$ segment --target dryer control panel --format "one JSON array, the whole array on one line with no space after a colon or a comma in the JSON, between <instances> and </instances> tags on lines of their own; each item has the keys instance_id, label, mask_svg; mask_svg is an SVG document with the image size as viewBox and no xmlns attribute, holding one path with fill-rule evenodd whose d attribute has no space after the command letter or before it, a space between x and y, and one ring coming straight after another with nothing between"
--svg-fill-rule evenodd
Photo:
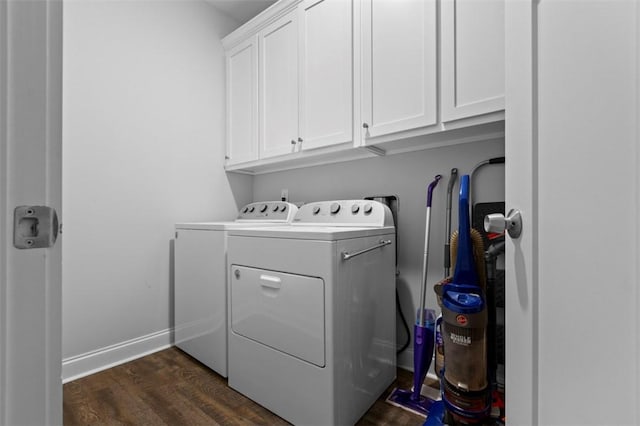
<instances>
[{"instance_id":1,"label":"dryer control panel","mask_svg":"<svg viewBox=\"0 0 640 426\"><path fill-rule=\"evenodd\" d=\"M319 224L331 226L348 226L381 227L394 226L392 214L389 208L385 205L377 201L357 199L358 200L347 200L325 201L315 202L303 205L299 209L293 220L293 224L301 224L308 225Z\"/></svg>"},{"instance_id":2,"label":"dryer control panel","mask_svg":"<svg viewBox=\"0 0 640 426\"><path fill-rule=\"evenodd\" d=\"M248 204L239 210L236 220L239 221L258 221L263 222L268 221L289 223L298 211L298 207L291 203L279 201L267 201L263 202L257 202Z\"/></svg>"}]
</instances>

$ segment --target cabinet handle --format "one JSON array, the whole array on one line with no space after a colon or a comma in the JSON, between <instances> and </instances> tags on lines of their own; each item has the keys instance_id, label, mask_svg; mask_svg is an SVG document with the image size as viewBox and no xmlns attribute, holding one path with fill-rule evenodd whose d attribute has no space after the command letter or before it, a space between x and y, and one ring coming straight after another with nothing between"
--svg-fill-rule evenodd
<instances>
[{"instance_id":1,"label":"cabinet handle","mask_svg":"<svg viewBox=\"0 0 640 426\"><path fill-rule=\"evenodd\" d=\"M302 143L303 141L303 139L299 137L298 140L299 143Z\"/></svg>"},{"instance_id":2,"label":"cabinet handle","mask_svg":"<svg viewBox=\"0 0 640 426\"><path fill-rule=\"evenodd\" d=\"M296 145L296 141L292 139L291 141L291 145Z\"/></svg>"},{"instance_id":3,"label":"cabinet handle","mask_svg":"<svg viewBox=\"0 0 640 426\"><path fill-rule=\"evenodd\" d=\"M229 160L231 158L227 155L225 155L225 160Z\"/></svg>"},{"instance_id":4,"label":"cabinet handle","mask_svg":"<svg viewBox=\"0 0 640 426\"><path fill-rule=\"evenodd\" d=\"M369 127L368 123L363 123L363 127L364 129L368 129Z\"/></svg>"}]
</instances>

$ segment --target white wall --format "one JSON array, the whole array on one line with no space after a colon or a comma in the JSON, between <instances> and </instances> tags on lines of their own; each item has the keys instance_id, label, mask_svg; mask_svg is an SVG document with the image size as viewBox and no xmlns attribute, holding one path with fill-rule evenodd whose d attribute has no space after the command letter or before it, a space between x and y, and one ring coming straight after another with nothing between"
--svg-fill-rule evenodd
<instances>
[{"instance_id":1,"label":"white wall","mask_svg":"<svg viewBox=\"0 0 640 426\"><path fill-rule=\"evenodd\" d=\"M224 148L224 58L220 39L238 25L205 3L197 1L67 1L64 12L64 45L63 248L63 375L66 380L170 344L173 323L172 300L172 243L174 222L231 219L239 206L251 200L251 177L239 175L226 175L223 170Z\"/></svg>"},{"instance_id":2,"label":"white wall","mask_svg":"<svg viewBox=\"0 0 640 426\"><path fill-rule=\"evenodd\" d=\"M440 148L324 166L261 175L254 178L254 201L280 198L280 189L287 188L292 202L306 202L337 199L353 199L376 195L396 195L399 199L398 218L398 259L400 274L397 284L403 311L412 330L415 319L422 280L422 262L424 250L424 241L427 186L438 173L444 176L434 192L430 233L429 262L429 283L434 284L443 278L446 195L451 168L458 167L459 175L469 174L476 164L487 159L504 155L504 140L496 140ZM476 175L474 190L474 202L504 201L504 165L492 165L483 167ZM412 370L412 345L398 357L399 365ZM454 194L452 228L457 229L457 201L458 189L457 185ZM432 309L437 307L433 290L429 287L427 303ZM398 338L402 343L405 336L399 327Z\"/></svg>"}]
</instances>

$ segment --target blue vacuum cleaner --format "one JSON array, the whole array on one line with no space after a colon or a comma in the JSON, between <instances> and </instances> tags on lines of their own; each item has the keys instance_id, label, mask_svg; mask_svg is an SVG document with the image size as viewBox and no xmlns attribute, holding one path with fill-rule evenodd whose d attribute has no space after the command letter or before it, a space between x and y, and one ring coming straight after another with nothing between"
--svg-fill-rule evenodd
<instances>
[{"instance_id":1,"label":"blue vacuum cleaner","mask_svg":"<svg viewBox=\"0 0 640 426\"><path fill-rule=\"evenodd\" d=\"M491 391L488 381L487 337L488 315L486 297L477 272L473 254L475 248L484 253L482 237L477 231L471 231L469 213L469 175L463 175L460 182L458 246L455 269L451 282L439 288L442 301L442 332L444 344L444 366L441 382L442 402L447 414L454 424L482 424L488 419L491 406Z\"/></svg>"},{"instance_id":2,"label":"blue vacuum cleaner","mask_svg":"<svg viewBox=\"0 0 640 426\"><path fill-rule=\"evenodd\" d=\"M406 409L420 415L427 416L434 400L421 394L422 385L424 381L433 356L434 346L435 316L435 310L426 308L427 271L428 265L429 236L431 217L432 194L434 189L442 177L441 175L436 175L433 181L429 184L427 192L425 235L423 266L423 273L420 299L421 303L417 315L417 319L414 328L414 363L413 386L412 390L395 389L387 399L388 402Z\"/></svg>"}]
</instances>

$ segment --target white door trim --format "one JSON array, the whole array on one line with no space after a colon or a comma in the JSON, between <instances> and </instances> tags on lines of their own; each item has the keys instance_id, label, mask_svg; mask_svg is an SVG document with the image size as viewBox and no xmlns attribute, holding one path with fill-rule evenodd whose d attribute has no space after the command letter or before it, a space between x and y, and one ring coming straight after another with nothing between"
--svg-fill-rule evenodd
<instances>
[{"instance_id":1,"label":"white door trim","mask_svg":"<svg viewBox=\"0 0 640 426\"><path fill-rule=\"evenodd\" d=\"M7 273L6 248L8 243L7 232L8 227L7 208L7 185L7 130L7 57L7 3L3 1L0 4L0 243L0 367L0 414L0 426L6 423L4 417L6 403L5 386L6 357L4 348L6 348L6 295Z\"/></svg>"},{"instance_id":2,"label":"white door trim","mask_svg":"<svg viewBox=\"0 0 640 426\"><path fill-rule=\"evenodd\" d=\"M505 188L506 210L519 209L523 217L523 231L520 239L507 239L506 260L506 280L509 284L506 290L506 360L507 417L510 424L538 425L538 340L537 247L538 226L537 221L537 152L536 63L535 4L530 0L518 1L506 1L505 8L506 37L505 42L505 99L505 154L508 159L505 169Z\"/></svg>"},{"instance_id":3,"label":"white door trim","mask_svg":"<svg viewBox=\"0 0 640 426\"><path fill-rule=\"evenodd\" d=\"M636 330L640 332L640 281L640 259L637 259L635 276L637 289L636 294ZM636 119L636 188L640 188L640 119ZM636 112L640 112L640 54L636 54ZM640 388L640 355L640 338L636 339L636 389ZM640 48L640 2L635 2L636 12L636 53ZM636 222L635 236L636 234L636 254L640 256L640 218ZM640 194L636 193L636 212L640 212ZM636 421L640 422L640 404L636 404ZM640 394L640 390L636 391Z\"/></svg>"},{"instance_id":4,"label":"white door trim","mask_svg":"<svg viewBox=\"0 0 640 426\"><path fill-rule=\"evenodd\" d=\"M54 247L19 250L13 247L13 209L19 205L47 205L61 211L62 82L62 0L44 0L0 2L0 122L2 130L0 137L0 233L2 244L0 251L0 345L0 425L11 424L53 425L62 424L61 341L61 247L59 241Z\"/></svg>"}]
</instances>

